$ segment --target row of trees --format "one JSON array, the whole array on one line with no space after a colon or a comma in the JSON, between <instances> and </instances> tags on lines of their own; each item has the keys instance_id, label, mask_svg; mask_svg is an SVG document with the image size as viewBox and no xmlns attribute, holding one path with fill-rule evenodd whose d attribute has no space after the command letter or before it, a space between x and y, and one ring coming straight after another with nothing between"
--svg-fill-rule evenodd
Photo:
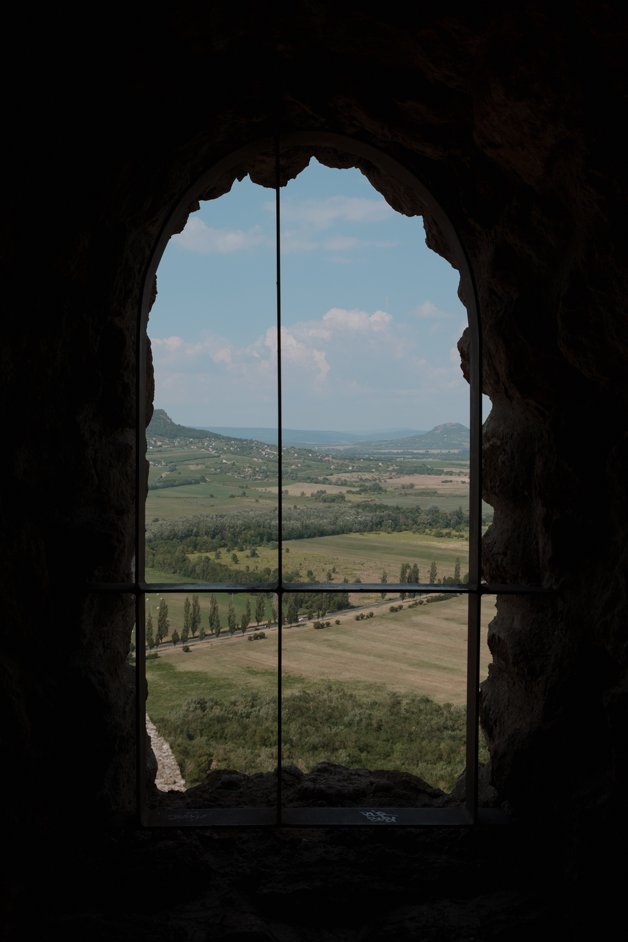
<instances>
[{"instance_id":1,"label":"row of trees","mask_svg":"<svg viewBox=\"0 0 628 942\"><path fill-rule=\"evenodd\" d=\"M200 603L197 595L193 595L191 600L186 596L184 604L183 621L180 630L176 627L171 629L168 605L164 598L160 599L155 623L151 611L147 615L145 632L146 648L151 649L162 643L169 637L174 645L180 642L186 644L190 638L194 639L198 635L199 640L203 640L209 633L214 636L219 636L223 627L226 627L232 635L238 628L244 633L254 619L258 626L266 617L266 599L261 595L257 595L253 609L248 598L242 612L238 615L232 600L228 605L226 616L222 616L217 602L214 596L210 597L206 628L202 619Z\"/></svg>"},{"instance_id":2,"label":"row of trees","mask_svg":"<svg viewBox=\"0 0 628 942\"><path fill-rule=\"evenodd\" d=\"M428 582L431 584L443 583L441 584L459 584L463 581L468 581L468 573L462 581L460 560L458 557L455 562L453 575L439 578L438 573L438 569L436 561L431 562ZM399 579L399 583L418 584L421 582L420 575L420 570L417 563L410 563L406 562L401 565ZM409 592L407 597L414 597L415 592ZM402 598L405 598L406 593L402 593Z\"/></svg>"},{"instance_id":3,"label":"row of trees","mask_svg":"<svg viewBox=\"0 0 628 942\"><path fill-rule=\"evenodd\" d=\"M446 576L439 578L438 573L438 569L436 561L432 560L430 567L429 579L426 581L430 584L447 584L456 585L462 582L468 582L468 574L465 574L464 579L461 578L461 568L460 559L456 559L452 576ZM403 562L400 567L399 580L399 584L421 584L420 569L417 562ZM414 591L401 591L400 596L403 601L406 597L413 598L418 594ZM380 580L383 584L388 582L388 575L385 570L382 574ZM385 598L387 593L383 590L380 597Z\"/></svg>"},{"instance_id":4,"label":"row of trees","mask_svg":"<svg viewBox=\"0 0 628 942\"><path fill-rule=\"evenodd\" d=\"M185 598L182 626L171 628L169 609L165 598L160 598L155 622L151 610L147 614L145 632L146 648L153 649L169 638L175 646L180 642L184 644L198 636L199 640L204 640L208 633L214 637L219 637L224 627L232 636L238 629L244 634L253 622L257 626L268 621L269 615L272 622L278 622L277 602L273 596L268 612L269 597L260 593L255 595L253 602L248 597L243 608L238 614L232 599L222 612L215 595L210 595L206 623L203 619L198 595ZM305 612L308 617L322 617L329 612L338 611L350 607L348 592L290 593L284 601L283 622L288 625L298 622L300 613Z\"/></svg>"},{"instance_id":5,"label":"row of trees","mask_svg":"<svg viewBox=\"0 0 628 942\"><path fill-rule=\"evenodd\" d=\"M343 533L411 530L422 533L465 530L468 526L468 514L460 507L452 511L446 511L433 504L427 507L413 506L408 507L366 501L313 507L285 507L282 514L282 535L284 540L316 537ZM239 515L216 514L159 523L152 526L147 536L147 553L163 550L168 543L183 547L186 553L208 553L220 548L230 551L249 546L274 545L278 538L278 515L276 510L261 510Z\"/></svg>"}]
</instances>

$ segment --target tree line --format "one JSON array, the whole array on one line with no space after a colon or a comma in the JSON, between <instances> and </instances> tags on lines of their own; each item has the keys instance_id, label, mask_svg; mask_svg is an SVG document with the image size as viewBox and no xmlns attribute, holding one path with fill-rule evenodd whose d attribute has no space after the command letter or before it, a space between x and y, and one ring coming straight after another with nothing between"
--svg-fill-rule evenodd
<instances>
[{"instance_id":1,"label":"tree line","mask_svg":"<svg viewBox=\"0 0 628 942\"><path fill-rule=\"evenodd\" d=\"M346 502L330 506L316 507L284 507L282 513L282 536L284 540L309 538L355 532L389 531L393 532L409 530L420 533L448 530L462 531L468 527L468 514L460 507L450 512L433 505L423 508L419 506L405 507L365 501L352 503ZM234 549L240 546L252 546L277 543L278 537L278 514L275 510L249 511L240 515L214 514L152 524L146 537L147 547L166 542L185 542L187 552L208 552L220 548Z\"/></svg>"},{"instance_id":2,"label":"tree line","mask_svg":"<svg viewBox=\"0 0 628 942\"><path fill-rule=\"evenodd\" d=\"M238 614L231 598L225 611L221 611L215 595L210 595L205 619L202 613L198 595L185 598L182 624L172 628L168 604L164 597L160 598L155 621L150 610L146 616L145 631L145 647L151 651L168 639L176 646L181 642L184 646L192 639L204 640L208 635L218 638L224 629L232 636L238 629L244 634L251 625L278 623L277 597L269 593L256 593L252 601L247 597L243 610ZM288 593L283 599L282 620L283 624L296 624L302 611L308 618L321 617L325 614L351 608L347 591L329 592Z\"/></svg>"}]
</instances>

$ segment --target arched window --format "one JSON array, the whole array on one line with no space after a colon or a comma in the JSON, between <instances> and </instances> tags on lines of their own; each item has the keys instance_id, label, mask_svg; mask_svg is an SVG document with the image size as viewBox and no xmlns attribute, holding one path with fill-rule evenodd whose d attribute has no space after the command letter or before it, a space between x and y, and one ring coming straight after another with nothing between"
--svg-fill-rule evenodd
<instances>
[{"instance_id":1,"label":"arched window","mask_svg":"<svg viewBox=\"0 0 628 942\"><path fill-rule=\"evenodd\" d=\"M147 273L138 334L138 433L136 567L136 660L138 699L138 797L142 820L148 824L319 824L473 824L484 815L478 798L479 684L482 605L498 591L520 591L522 587L494 587L483 582L481 560L482 520L481 479L482 373L481 334L471 273L463 247L449 219L432 195L407 169L369 146L323 133L314 136L294 134L246 148L222 161L185 193L164 228ZM468 319L465 341L465 373L469 382L469 463L468 574L443 584L425 572L417 581L407 569L398 582L383 572L380 581L344 583L341 591L359 597L409 595L426 602L445 596L466 598L466 762L459 800L424 807L417 793L417 804L405 801L404 806L370 803L319 807L284 801L294 753L285 756L283 739L284 699L282 667L284 629L299 619L299 601L310 595L321 607L317 618L310 612L315 627L325 625L330 613L320 599L322 593L339 594L330 571L326 582L308 577L304 582L287 569L284 549L288 492L285 488L282 401L282 282L281 217L282 186L305 165L314 153L333 166L356 166L406 214L424 217L432 239L458 271ZM249 171L274 191L276 229L273 268L277 355L277 524L270 541L276 544L276 567L270 567L272 575L233 583L220 576L220 564L205 567L208 578L192 582L146 581L146 467L142 457L146 452L146 326L153 300L156 271L170 237L183 229L187 215L199 200L218 196ZM276 713L276 743L272 794L244 805L229 806L228 789L203 797L192 806L182 800L150 805L145 779L146 758L144 730L146 722L146 661L155 635L164 636L158 625L170 598L183 605L186 636L180 642L183 651L193 616L188 602L205 593L231 602L227 630L245 632L254 619L255 599L276 598L272 621L277 622ZM212 709L211 700L197 696L193 708L202 714ZM403 735L416 736L416 729L408 728ZM185 722L195 722L189 713Z\"/></svg>"}]
</instances>

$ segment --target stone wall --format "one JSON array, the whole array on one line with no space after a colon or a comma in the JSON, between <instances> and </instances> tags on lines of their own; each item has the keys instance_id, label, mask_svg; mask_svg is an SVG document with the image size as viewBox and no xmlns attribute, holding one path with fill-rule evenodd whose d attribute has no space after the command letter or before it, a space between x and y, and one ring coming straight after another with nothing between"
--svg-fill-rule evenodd
<instances>
[{"instance_id":1,"label":"stone wall","mask_svg":"<svg viewBox=\"0 0 628 942\"><path fill-rule=\"evenodd\" d=\"M539 4L479 6L463 14L447 3L429 11L394 3L375 14L357 4L288 4L274 14L259 6L177 4L168 17L119 21L109 7L99 23L99 43L71 41L59 23L40 20L28 44L28 58L38 78L32 93L8 103L6 121L11 137L5 158L5 326L0 354L4 409L3 505L0 512L4 755L19 775L4 778L1 805L18 844L33 822L81 826L85 818L105 826L134 812L133 678L125 664L133 614L129 603L85 589L92 580L124 581L132 573L136 317L150 254L171 210L194 180L236 148L281 131L331 131L379 148L427 184L453 222L468 255L480 307L485 353L484 389L494 404L485 432L485 496L496 512L486 541L485 575L491 580L540 582L549 592L540 599L501 598L489 638L494 661L482 693L482 716L490 747L495 786L521 815L607 820L624 798L627 778L626 520L628 353L625 166L616 135L625 107L625 18L615 5L576 4L568 21ZM409 197L373 171L372 180L402 212ZM438 228L428 223L429 243L445 252ZM270 164L261 158L252 171L266 181Z\"/></svg>"}]
</instances>

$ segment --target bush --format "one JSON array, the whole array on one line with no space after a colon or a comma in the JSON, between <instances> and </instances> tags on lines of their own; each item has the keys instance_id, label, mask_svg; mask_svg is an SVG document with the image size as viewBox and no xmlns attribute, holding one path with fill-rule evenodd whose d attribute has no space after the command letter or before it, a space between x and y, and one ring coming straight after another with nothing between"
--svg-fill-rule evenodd
<instances>
[{"instance_id":1,"label":"bush","mask_svg":"<svg viewBox=\"0 0 628 942\"><path fill-rule=\"evenodd\" d=\"M330 761L357 768L394 769L418 775L432 785L448 790L453 787L465 764L466 711L464 706L437 703L424 696L391 693L379 698L352 691L340 684L321 682L288 694L285 699L283 729L287 754L298 748L301 769L312 768L317 762ZM276 698L274 693L240 692L226 699L213 697L182 700L177 708L169 707L165 714L151 716L159 731L171 744L187 782L192 785L201 781L210 768L232 768L250 774L272 768L276 736ZM480 760L485 761L486 747L480 743Z\"/></svg>"},{"instance_id":2,"label":"bush","mask_svg":"<svg viewBox=\"0 0 628 942\"><path fill-rule=\"evenodd\" d=\"M182 650L185 654L186 653L190 652L190 646L186 644L184 646L183 644Z\"/></svg>"}]
</instances>

